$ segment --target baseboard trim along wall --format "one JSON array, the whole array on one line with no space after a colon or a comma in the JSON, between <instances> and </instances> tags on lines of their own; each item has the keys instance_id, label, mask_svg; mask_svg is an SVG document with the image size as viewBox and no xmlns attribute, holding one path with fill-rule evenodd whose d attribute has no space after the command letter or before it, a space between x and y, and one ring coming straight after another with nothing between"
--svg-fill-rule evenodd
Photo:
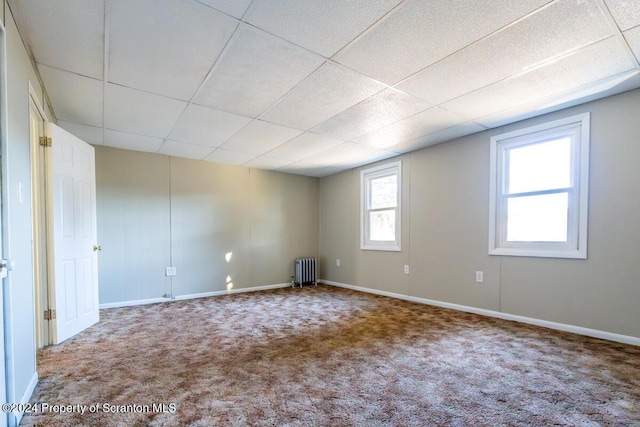
<instances>
[{"instance_id":1,"label":"baseboard trim along wall","mask_svg":"<svg viewBox=\"0 0 640 427\"><path fill-rule=\"evenodd\" d=\"M329 285L400 299L430 305L497 318L524 323L577 334L631 345L640 346L640 338L618 334L576 326L516 315L473 307L433 300L367 288L326 280L320 279L319 282Z\"/></svg>"},{"instance_id":2,"label":"baseboard trim along wall","mask_svg":"<svg viewBox=\"0 0 640 427\"><path fill-rule=\"evenodd\" d=\"M37 372L33 374L33 375L19 403L22 405L28 404L35 389L39 381ZM18 413L13 413L14 417L13 424L10 419L8 426L18 426L25 412L16 412Z\"/></svg>"},{"instance_id":3,"label":"baseboard trim along wall","mask_svg":"<svg viewBox=\"0 0 640 427\"><path fill-rule=\"evenodd\" d=\"M98 309L116 308L157 303L208 297L239 293L250 292L280 288L293 286L290 282L288 283L284 283L245 288L241 288L235 289L194 294L182 295L175 296L172 298L154 298L150 299L126 301L110 303L100 304Z\"/></svg>"}]
</instances>

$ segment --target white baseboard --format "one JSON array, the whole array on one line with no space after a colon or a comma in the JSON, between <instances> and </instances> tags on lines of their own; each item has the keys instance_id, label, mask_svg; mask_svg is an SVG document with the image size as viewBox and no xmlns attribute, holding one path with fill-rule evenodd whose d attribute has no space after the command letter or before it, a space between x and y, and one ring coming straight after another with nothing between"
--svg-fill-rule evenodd
<instances>
[{"instance_id":1,"label":"white baseboard","mask_svg":"<svg viewBox=\"0 0 640 427\"><path fill-rule=\"evenodd\" d=\"M36 371L32 377L26 389L21 398L19 403L24 405L28 403L38 383L38 375ZM18 413L13 413L14 419L9 421L9 426L18 426L25 412L20 412Z\"/></svg>"},{"instance_id":2,"label":"white baseboard","mask_svg":"<svg viewBox=\"0 0 640 427\"><path fill-rule=\"evenodd\" d=\"M118 302L110 303L99 304L99 309L114 308L142 305L151 304L170 301L170 298L152 298L154 299L135 300Z\"/></svg>"},{"instance_id":3,"label":"white baseboard","mask_svg":"<svg viewBox=\"0 0 640 427\"><path fill-rule=\"evenodd\" d=\"M208 297L232 294L265 290L287 287L291 287L291 282L288 283L284 283L260 286L256 287L231 289L231 290L216 291L201 293L175 296L174 298L157 298L140 300L136 300L119 302L100 304L99 309L113 308L117 308L131 306L151 304L157 303Z\"/></svg>"},{"instance_id":4,"label":"white baseboard","mask_svg":"<svg viewBox=\"0 0 640 427\"><path fill-rule=\"evenodd\" d=\"M484 309L445 302L372 289L321 279L320 282L330 285L399 299L467 312L507 320L530 324L571 333L633 345L640 346L640 338L571 325L516 315Z\"/></svg>"},{"instance_id":5,"label":"white baseboard","mask_svg":"<svg viewBox=\"0 0 640 427\"><path fill-rule=\"evenodd\" d=\"M184 300L207 297L224 295L240 293L251 292L273 289L287 287L292 287L291 282L287 283L284 283L268 285L261 286L248 288L242 288L220 291L216 291L203 293L175 296L175 300Z\"/></svg>"}]
</instances>

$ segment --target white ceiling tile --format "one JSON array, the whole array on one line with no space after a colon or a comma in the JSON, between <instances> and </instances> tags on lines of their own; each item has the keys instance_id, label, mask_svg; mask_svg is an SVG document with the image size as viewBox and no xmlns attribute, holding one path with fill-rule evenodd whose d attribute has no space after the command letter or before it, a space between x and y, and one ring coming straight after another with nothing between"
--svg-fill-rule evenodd
<instances>
[{"instance_id":1,"label":"white ceiling tile","mask_svg":"<svg viewBox=\"0 0 640 427\"><path fill-rule=\"evenodd\" d=\"M560 56L608 37L614 34L596 4L591 1L576 4L575 0L560 0L520 21L434 64L399 84L397 88L435 104L439 104L490 84L539 66Z\"/></svg>"},{"instance_id":2,"label":"white ceiling tile","mask_svg":"<svg viewBox=\"0 0 640 427\"><path fill-rule=\"evenodd\" d=\"M637 60L640 61L640 26L639 26L624 33L624 36L632 50Z\"/></svg>"},{"instance_id":3,"label":"white ceiling tile","mask_svg":"<svg viewBox=\"0 0 640 427\"><path fill-rule=\"evenodd\" d=\"M61 127L80 139L92 145L104 145L104 133L102 127L87 126L87 125L71 122L60 120L56 123Z\"/></svg>"},{"instance_id":4,"label":"white ceiling tile","mask_svg":"<svg viewBox=\"0 0 640 427\"><path fill-rule=\"evenodd\" d=\"M640 72L632 70L615 76L605 78L596 82L591 82L585 85L545 97L505 110L476 119L477 122L489 128L494 128L500 126L505 126L511 123L581 104L591 101L631 90L640 87Z\"/></svg>"},{"instance_id":5,"label":"white ceiling tile","mask_svg":"<svg viewBox=\"0 0 640 427\"><path fill-rule=\"evenodd\" d=\"M349 140L371 132L402 119L432 107L429 103L397 91L393 89L386 89L323 123L312 130L312 132L345 140Z\"/></svg>"},{"instance_id":6,"label":"white ceiling tile","mask_svg":"<svg viewBox=\"0 0 640 427\"><path fill-rule=\"evenodd\" d=\"M269 156L290 161L297 161L321 152L337 145L341 145L344 141L307 132L278 147L268 153Z\"/></svg>"},{"instance_id":7,"label":"white ceiling tile","mask_svg":"<svg viewBox=\"0 0 640 427\"><path fill-rule=\"evenodd\" d=\"M44 65L39 65L38 67L58 119L80 123L93 126L103 126L103 85L102 81L49 67Z\"/></svg>"},{"instance_id":8,"label":"white ceiling tile","mask_svg":"<svg viewBox=\"0 0 640 427\"><path fill-rule=\"evenodd\" d=\"M472 120L481 117L526 103L542 97L549 96L562 91L573 88L630 70L633 65L616 37L611 37L559 59L549 64L514 77L491 85L443 104L445 108L463 115Z\"/></svg>"},{"instance_id":9,"label":"white ceiling tile","mask_svg":"<svg viewBox=\"0 0 640 427\"><path fill-rule=\"evenodd\" d=\"M337 61L387 84L393 84L519 18L549 2L549 0L523 0L519 1L499 0L490 1L464 0L438 1L428 0L409 0L378 25L336 56Z\"/></svg>"},{"instance_id":10,"label":"white ceiling tile","mask_svg":"<svg viewBox=\"0 0 640 427\"><path fill-rule=\"evenodd\" d=\"M350 161L356 161L361 157L369 155L377 150L371 147L350 142L345 142L345 143L335 146L312 156L307 159L302 159L320 166L330 166L338 164L345 164Z\"/></svg>"},{"instance_id":11,"label":"white ceiling tile","mask_svg":"<svg viewBox=\"0 0 640 427\"><path fill-rule=\"evenodd\" d=\"M461 124L466 122L467 120L458 115L437 107L435 107L407 118L396 123L358 138L353 141L355 142L377 148L386 148L394 146L402 142L418 138L422 136Z\"/></svg>"},{"instance_id":12,"label":"white ceiling tile","mask_svg":"<svg viewBox=\"0 0 640 427\"><path fill-rule=\"evenodd\" d=\"M261 169L274 170L284 166L292 162L286 160L278 159L264 156L260 156L244 164L244 166L257 169Z\"/></svg>"},{"instance_id":13,"label":"white ceiling tile","mask_svg":"<svg viewBox=\"0 0 640 427\"><path fill-rule=\"evenodd\" d=\"M170 140L166 140L162 146L158 151L158 153L172 156L201 160L214 150L214 148L207 146L193 144Z\"/></svg>"},{"instance_id":14,"label":"white ceiling tile","mask_svg":"<svg viewBox=\"0 0 640 427\"><path fill-rule=\"evenodd\" d=\"M346 166L333 166L329 167L326 167L312 171L306 175L308 176L321 178L328 176L345 171L346 170L352 169Z\"/></svg>"},{"instance_id":15,"label":"white ceiling tile","mask_svg":"<svg viewBox=\"0 0 640 427\"><path fill-rule=\"evenodd\" d=\"M330 57L398 4L400 0L357 0L353 1L333 0L264 0L255 1L245 17L246 21L269 32L320 54L326 57Z\"/></svg>"},{"instance_id":16,"label":"white ceiling tile","mask_svg":"<svg viewBox=\"0 0 640 427\"><path fill-rule=\"evenodd\" d=\"M604 0L607 6L617 23L620 29L624 31L633 27L640 25L640 5L637 0Z\"/></svg>"},{"instance_id":17,"label":"white ceiling tile","mask_svg":"<svg viewBox=\"0 0 640 427\"><path fill-rule=\"evenodd\" d=\"M16 8L15 12L19 21L24 27L28 44L32 50L37 62L101 80L103 76L104 38L104 0L78 0L56 1L22 0L12 2L11 6Z\"/></svg>"},{"instance_id":18,"label":"white ceiling tile","mask_svg":"<svg viewBox=\"0 0 640 427\"><path fill-rule=\"evenodd\" d=\"M111 82L183 100L190 100L208 73L225 44L237 26L237 20L197 2L179 2L168 0L112 0L109 67L109 78Z\"/></svg>"},{"instance_id":19,"label":"white ceiling tile","mask_svg":"<svg viewBox=\"0 0 640 427\"><path fill-rule=\"evenodd\" d=\"M304 161L291 163L277 170L286 173L316 177L321 177L333 174L346 170L351 169L348 165L343 164L339 165L327 166L320 165Z\"/></svg>"},{"instance_id":20,"label":"white ceiling tile","mask_svg":"<svg viewBox=\"0 0 640 427\"><path fill-rule=\"evenodd\" d=\"M468 135L486 130L486 127L480 125L472 122L468 122L459 125L425 135L421 137L400 143L390 147L388 149L396 152L405 153L426 147L453 140Z\"/></svg>"},{"instance_id":21,"label":"white ceiling tile","mask_svg":"<svg viewBox=\"0 0 640 427\"><path fill-rule=\"evenodd\" d=\"M130 150L146 152L156 153L163 143L163 138L158 138L138 135L130 133L106 129L104 135L104 145L106 146Z\"/></svg>"},{"instance_id":22,"label":"white ceiling tile","mask_svg":"<svg viewBox=\"0 0 640 427\"><path fill-rule=\"evenodd\" d=\"M327 62L291 91L277 104L265 113L261 117L269 121L300 129L307 130L321 123L385 88L383 85L347 68L331 62Z\"/></svg>"},{"instance_id":23,"label":"white ceiling tile","mask_svg":"<svg viewBox=\"0 0 640 427\"><path fill-rule=\"evenodd\" d=\"M241 165L251 160L256 157L256 155L248 153L241 152L222 149L218 148L213 152L203 159L212 162L221 163L235 165Z\"/></svg>"},{"instance_id":24,"label":"white ceiling tile","mask_svg":"<svg viewBox=\"0 0 640 427\"><path fill-rule=\"evenodd\" d=\"M309 175L318 173L322 170L326 168L326 166L316 164L303 161L291 163L279 168L278 171L294 174L301 175Z\"/></svg>"},{"instance_id":25,"label":"white ceiling tile","mask_svg":"<svg viewBox=\"0 0 640 427\"><path fill-rule=\"evenodd\" d=\"M242 17L249 6L253 0L235 0L231 1L227 0L196 0L201 3L207 5L216 9L222 12L230 15L238 19Z\"/></svg>"},{"instance_id":26,"label":"white ceiling tile","mask_svg":"<svg viewBox=\"0 0 640 427\"><path fill-rule=\"evenodd\" d=\"M250 117L256 117L283 96L324 62L323 58L292 44L251 26L242 24L232 38L224 52L219 59L210 78L196 97L195 102L204 105Z\"/></svg>"},{"instance_id":27,"label":"white ceiling tile","mask_svg":"<svg viewBox=\"0 0 640 427\"><path fill-rule=\"evenodd\" d=\"M218 147L250 122L250 118L245 117L197 105L190 104L171 133L169 137L174 140L213 147Z\"/></svg>"},{"instance_id":28,"label":"white ceiling tile","mask_svg":"<svg viewBox=\"0 0 640 427\"><path fill-rule=\"evenodd\" d=\"M261 155L284 143L301 134L302 131L258 120L254 120L220 147L224 149L236 151L257 155Z\"/></svg>"},{"instance_id":29,"label":"white ceiling tile","mask_svg":"<svg viewBox=\"0 0 640 427\"><path fill-rule=\"evenodd\" d=\"M165 138L176 123L187 104L183 102L168 98L120 86L109 84L107 88L107 98L105 120L105 128L119 130L144 135Z\"/></svg>"},{"instance_id":30,"label":"white ceiling tile","mask_svg":"<svg viewBox=\"0 0 640 427\"><path fill-rule=\"evenodd\" d=\"M398 152L391 151L387 150L376 150L372 151L368 151L358 155L347 162L340 164L349 168L353 168L383 160L398 156Z\"/></svg>"}]
</instances>

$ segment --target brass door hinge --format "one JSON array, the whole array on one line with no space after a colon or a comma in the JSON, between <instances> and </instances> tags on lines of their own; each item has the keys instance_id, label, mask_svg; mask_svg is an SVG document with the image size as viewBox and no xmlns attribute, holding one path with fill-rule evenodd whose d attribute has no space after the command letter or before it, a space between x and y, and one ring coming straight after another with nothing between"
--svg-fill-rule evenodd
<instances>
[{"instance_id":1,"label":"brass door hinge","mask_svg":"<svg viewBox=\"0 0 640 427\"><path fill-rule=\"evenodd\" d=\"M49 137L47 137L41 136L39 140L40 142L40 146L47 147L52 147L52 139Z\"/></svg>"},{"instance_id":2,"label":"brass door hinge","mask_svg":"<svg viewBox=\"0 0 640 427\"><path fill-rule=\"evenodd\" d=\"M44 319L47 320L51 320L56 319L56 311L51 309L50 309L44 311Z\"/></svg>"}]
</instances>

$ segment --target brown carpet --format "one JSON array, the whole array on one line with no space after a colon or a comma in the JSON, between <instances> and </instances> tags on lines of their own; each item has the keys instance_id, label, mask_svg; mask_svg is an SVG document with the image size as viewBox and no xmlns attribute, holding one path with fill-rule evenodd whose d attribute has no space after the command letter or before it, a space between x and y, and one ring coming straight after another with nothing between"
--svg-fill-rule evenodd
<instances>
[{"instance_id":1,"label":"brown carpet","mask_svg":"<svg viewBox=\"0 0 640 427\"><path fill-rule=\"evenodd\" d=\"M102 310L100 323L61 345L45 349L39 356L39 382L31 402L86 405L86 412L26 414L21 425L64 426L227 426L439 426L623 426L640 425L640 348L506 321L321 285L317 287L291 288L134 307ZM104 410L127 410L135 412L113 413ZM127 408L103 405L140 405Z\"/></svg>"}]
</instances>

